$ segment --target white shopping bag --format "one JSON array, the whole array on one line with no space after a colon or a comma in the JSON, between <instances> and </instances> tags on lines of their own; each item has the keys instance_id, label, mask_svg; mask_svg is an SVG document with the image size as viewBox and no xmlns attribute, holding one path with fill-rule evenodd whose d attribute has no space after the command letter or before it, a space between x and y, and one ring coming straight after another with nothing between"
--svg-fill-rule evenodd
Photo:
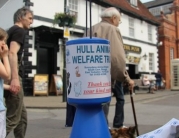
<instances>
[{"instance_id":1,"label":"white shopping bag","mask_svg":"<svg viewBox=\"0 0 179 138\"><path fill-rule=\"evenodd\" d=\"M145 134L139 136L136 138L178 138L179 136L179 120L178 120L174 118L172 119L167 123L161 127L155 130Z\"/></svg>"}]
</instances>

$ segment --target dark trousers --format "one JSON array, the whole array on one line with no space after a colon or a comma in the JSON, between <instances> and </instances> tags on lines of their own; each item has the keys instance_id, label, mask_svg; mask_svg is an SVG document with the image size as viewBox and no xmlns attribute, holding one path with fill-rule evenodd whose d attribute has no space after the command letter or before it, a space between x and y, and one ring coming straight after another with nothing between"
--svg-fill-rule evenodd
<instances>
[{"instance_id":1,"label":"dark trousers","mask_svg":"<svg viewBox=\"0 0 179 138\"><path fill-rule=\"evenodd\" d=\"M103 108L104 114L108 125L108 116L110 103L106 103L103 105Z\"/></svg>"},{"instance_id":2,"label":"dark trousers","mask_svg":"<svg viewBox=\"0 0 179 138\"><path fill-rule=\"evenodd\" d=\"M125 102L123 90L123 84L121 82L117 81L116 82L114 88L112 90L116 99L115 115L114 118L113 122L113 126L114 128L118 128L122 126L123 126L124 118L124 104Z\"/></svg>"},{"instance_id":3,"label":"dark trousers","mask_svg":"<svg viewBox=\"0 0 179 138\"><path fill-rule=\"evenodd\" d=\"M74 119L76 111L76 107L68 104L68 103L67 101L66 115L66 125L64 126L69 127L71 127L73 124Z\"/></svg>"},{"instance_id":4,"label":"dark trousers","mask_svg":"<svg viewBox=\"0 0 179 138\"><path fill-rule=\"evenodd\" d=\"M4 92L4 96L7 110L6 113L6 129L7 135L13 130L14 130L14 134L15 138L25 138L25 136L27 125L27 113L26 109L24 105L23 98L24 94L22 86L22 81L20 77L21 89L19 93L16 94L16 95L7 90Z\"/></svg>"}]
</instances>

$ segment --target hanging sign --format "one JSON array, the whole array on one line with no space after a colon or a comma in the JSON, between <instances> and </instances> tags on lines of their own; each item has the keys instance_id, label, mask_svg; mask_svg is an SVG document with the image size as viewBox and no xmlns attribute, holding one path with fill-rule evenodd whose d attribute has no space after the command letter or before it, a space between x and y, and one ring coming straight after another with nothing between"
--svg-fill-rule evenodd
<instances>
[{"instance_id":1,"label":"hanging sign","mask_svg":"<svg viewBox=\"0 0 179 138\"><path fill-rule=\"evenodd\" d=\"M131 56L127 56L126 61L126 63L137 64L139 64L140 60L140 57Z\"/></svg>"},{"instance_id":2,"label":"hanging sign","mask_svg":"<svg viewBox=\"0 0 179 138\"><path fill-rule=\"evenodd\" d=\"M64 36L62 37L67 38L71 37L70 36L70 31L68 27L64 27Z\"/></svg>"},{"instance_id":3,"label":"hanging sign","mask_svg":"<svg viewBox=\"0 0 179 138\"><path fill-rule=\"evenodd\" d=\"M124 44L124 46L123 46L125 51L132 52L132 53L136 53L140 54L142 50L141 51L141 47L133 46Z\"/></svg>"}]
</instances>

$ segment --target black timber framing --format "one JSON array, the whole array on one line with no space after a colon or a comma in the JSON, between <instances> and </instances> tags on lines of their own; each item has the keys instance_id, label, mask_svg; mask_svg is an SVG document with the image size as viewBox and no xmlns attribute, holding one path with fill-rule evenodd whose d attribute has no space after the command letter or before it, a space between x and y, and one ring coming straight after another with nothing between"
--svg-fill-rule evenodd
<instances>
[{"instance_id":1,"label":"black timber framing","mask_svg":"<svg viewBox=\"0 0 179 138\"><path fill-rule=\"evenodd\" d=\"M34 66L32 66L32 62L30 60L29 62L29 57L33 56L32 55L32 54L29 50L29 48L32 48L32 44L29 43L29 40L32 40L32 36L30 35L29 34L29 30L25 38L24 49L23 64L23 69L22 82L24 91L24 95L32 95L33 89L33 77L29 77L28 74L31 73L32 73L32 69L34 69ZM24 4L25 6L31 8L29 7L34 5L33 4L30 0L24 0Z\"/></svg>"}]
</instances>

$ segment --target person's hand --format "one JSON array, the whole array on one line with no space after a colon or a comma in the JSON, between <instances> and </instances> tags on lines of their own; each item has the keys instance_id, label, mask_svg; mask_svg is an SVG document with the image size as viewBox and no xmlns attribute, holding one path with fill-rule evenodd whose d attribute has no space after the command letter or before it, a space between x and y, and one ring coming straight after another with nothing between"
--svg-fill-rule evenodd
<instances>
[{"instance_id":1,"label":"person's hand","mask_svg":"<svg viewBox=\"0 0 179 138\"><path fill-rule=\"evenodd\" d=\"M20 84L19 79L12 79L11 82L10 87L10 91L15 94L16 94L20 91L21 87Z\"/></svg>"},{"instance_id":2,"label":"person's hand","mask_svg":"<svg viewBox=\"0 0 179 138\"><path fill-rule=\"evenodd\" d=\"M134 84L135 84L133 80L130 79L129 83L128 81L129 86L129 90L133 90L134 86Z\"/></svg>"},{"instance_id":3,"label":"person's hand","mask_svg":"<svg viewBox=\"0 0 179 138\"><path fill-rule=\"evenodd\" d=\"M5 45L0 46L0 58L2 58L6 56L8 56L8 47L5 43Z\"/></svg>"}]
</instances>

